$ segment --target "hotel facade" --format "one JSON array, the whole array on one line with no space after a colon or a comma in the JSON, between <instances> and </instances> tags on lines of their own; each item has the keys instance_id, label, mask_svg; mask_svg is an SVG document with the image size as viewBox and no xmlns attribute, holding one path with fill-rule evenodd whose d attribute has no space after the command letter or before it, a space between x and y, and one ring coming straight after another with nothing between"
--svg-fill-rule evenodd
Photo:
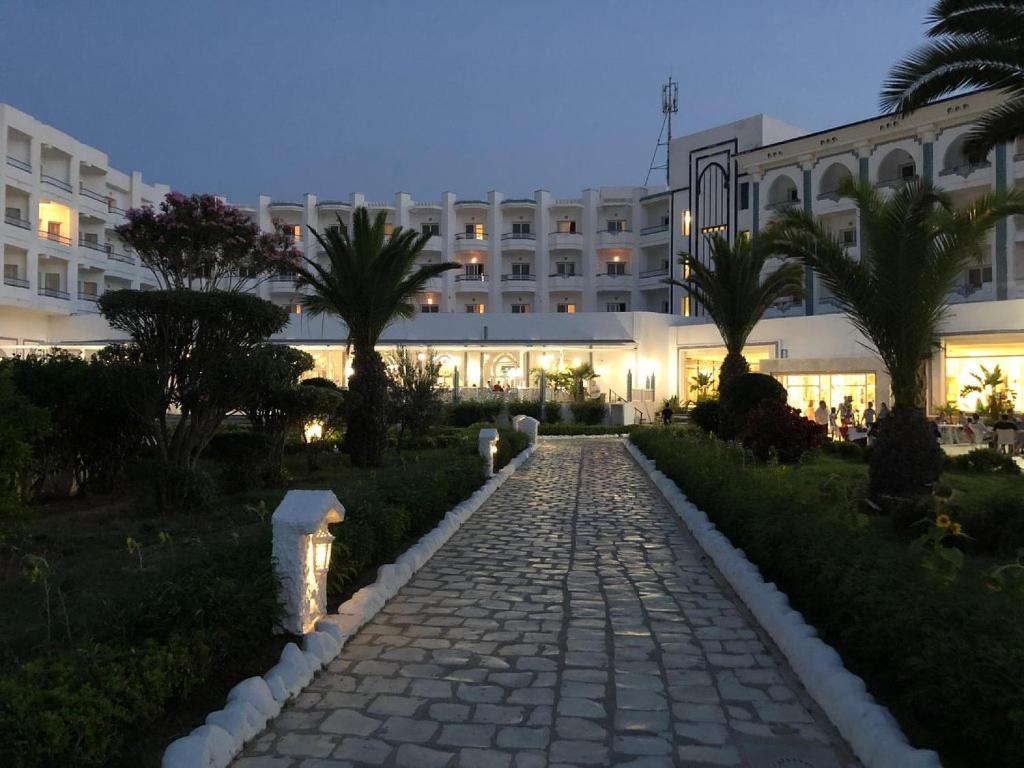
<instances>
[{"instance_id":1,"label":"hotel facade","mask_svg":"<svg viewBox=\"0 0 1024 768\"><path fill-rule=\"evenodd\" d=\"M762 114L671 141L669 186L588 188L574 199L556 198L544 189L524 197L492 192L484 199L461 199L449 192L439 200L421 201L404 192L383 203L353 193L343 200L307 194L300 200L281 201L262 196L247 211L264 230L280 222L293 229L296 244L310 260L324 258L309 230L349 223L355 207L386 212L389 227L409 227L429 235L422 262L458 261L460 268L432 281L418 298L418 317L397 323L385 333L384 347L433 348L442 360L442 377L450 384L457 370L464 394L486 393L495 382L534 397L532 370L593 362L602 394L634 405L624 413L653 416L663 398L693 399L696 375L715 372L724 355L721 338L707 316L665 278L682 278L676 253L708 259L707 235L754 236L783 208L798 205L821 219L856 256L861 237L856 208L834 192L843 177L864 178L884 191L919 177L935 182L962 206L986 191L1024 185L1024 143L1001 145L984 158L965 154L963 138L974 119L1001 100L997 93L978 92L932 104L906 119L885 115L811 134ZM0 206L5 211L0 231L4 278L0 290L0 355L11 355L58 346L88 351L119 339L96 311L96 298L108 289L157 287L156 281L113 231L128 208L159 203L170 187L110 168L106 155L11 107L0 104ZM960 389L984 366L1000 365L1024 408L1024 221L1002 221L991 235L988 260L966 271L950 297L952 309L928 369L928 403L955 401L973 410L976 396L960 397ZM753 366L782 380L795 406L822 399L834 405L851 394L857 407L890 399L888 377L866 342L840 313L820 280L809 271L803 298L780 301L755 328L745 353ZM302 295L286 275L263 282L255 291L292 312L288 327L274 340L307 349L316 360L316 373L343 383L350 368L343 325L332 318L301 313Z\"/></svg>"}]
</instances>

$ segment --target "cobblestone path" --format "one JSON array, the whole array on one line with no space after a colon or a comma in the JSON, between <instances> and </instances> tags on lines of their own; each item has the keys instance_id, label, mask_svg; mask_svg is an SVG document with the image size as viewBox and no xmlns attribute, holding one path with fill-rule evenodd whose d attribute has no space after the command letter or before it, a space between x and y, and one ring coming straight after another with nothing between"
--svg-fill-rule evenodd
<instances>
[{"instance_id":1,"label":"cobblestone path","mask_svg":"<svg viewBox=\"0 0 1024 768\"><path fill-rule=\"evenodd\" d=\"M356 765L539 768L543 766L750 766L754 768L834 768L857 765L817 707L811 704L780 656L703 556L694 541L617 439L546 442L493 496L312 683L235 761L238 768L315 768Z\"/></svg>"}]
</instances>

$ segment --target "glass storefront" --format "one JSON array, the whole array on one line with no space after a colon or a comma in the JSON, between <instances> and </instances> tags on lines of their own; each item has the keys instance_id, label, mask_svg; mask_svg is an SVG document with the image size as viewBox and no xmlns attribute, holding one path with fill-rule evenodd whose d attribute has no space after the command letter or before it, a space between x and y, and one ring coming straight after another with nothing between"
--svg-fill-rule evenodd
<instances>
[{"instance_id":1,"label":"glass storefront","mask_svg":"<svg viewBox=\"0 0 1024 768\"><path fill-rule=\"evenodd\" d=\"M679 367L682 374L679 384L679 396L681 401L695 401L702 396L714 396L717 392L719 370L726 354L725 347L679 349L680 358ZM774 345L758 345L745 348L743 353L752 371L759 371L760 361L773 357Z\"/></svg>"},{"instance_id":2,"label":"glass storefront","mask_svg":"<svg viewBox=\"0 0 1024 768\"><path fill-rule=\"evenodd\" d=\"M824 400L827 406L838 408L847 396L852 396L853 400L855 422L859 422L867 402L874 402L876 410L879 404L876 400L875 387L875 374L871 372L855 373L846 373L775 374L777 378L787 390L789 405L805 413L812 402L816 408L818 401Z\"/></svg>"},{"instance_id":3,"label":"glass storefront","mask_svg":"<svg viewBox=\"0 0 1024 768\"><path fill-rule=\"evenodd\" d=\"M1024 410L1024 338L1017 338L1020 334L1008 334L1004 336L980 337L976 339L948 339L945 344L945 401L956 403L963 413L973 413L986 406L994 390L999 393L1003 402L1011 403L1015 413Z\"/></svg>"}]
</instances>

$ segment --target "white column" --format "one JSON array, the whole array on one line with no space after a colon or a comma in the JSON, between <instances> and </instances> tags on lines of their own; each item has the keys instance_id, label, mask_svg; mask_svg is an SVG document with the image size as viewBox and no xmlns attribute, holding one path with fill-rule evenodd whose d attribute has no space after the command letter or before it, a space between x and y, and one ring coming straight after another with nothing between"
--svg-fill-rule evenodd
<instances>
[{"instance_id":1,"label":"white column","mask_svg":"<svg viewBox=\"0 0 1024 768\"><path fill-rule=\"evenodd\" d=\"M442 259L449 262L457 262L454 249L455 221L454 203L457 196L451 192L445 192L442 196L442 204L440 234L443 242ZM455 276L459 272L456 270L448 270L442 276L442 307L440 311L447 312L454 312L459 310L455 303ZM462 370L463 378L466 374L465 365ZM466 380L465 385L470 384Z\"/></svg>"},{"instance_id":2,"label":"white column","mask_svg":"<svg viewBox=\"0 0 1024 768\"><path fill-rule=\"evenodd\" d=\"M645 190L638 187L633 190L633 201L630 216L629 227L631 231L628 241L630 245L629 269L631 273L629 283L630 289L629 310L634 311L645 309L643 305L639 286L641 265L641 255L639 245L639 232L641 227L642 209L640 202Z\"/></svg>"},{"instance_id":3,"label":"white column","mask_svg":"<svg viewBox=\"0 0 1024 768\"><path fill-rule=\"evenodd\" d=\"M501 256L501 236L503 229L503 222L501 210L501 203L504 198L503 194L492 190L488 195L489 206L486 226L489 243L489 250L487 270L488 274L489 293L487 305L487 312L496 313L502 312L501 276L505 269Z\"/></svg>"},{"instance_id":4,"label":"white column","mask_svg":"<svg viewBox=\"0 0 1024 768\"><path fill-rule=\"evenodd\" d=\"M582 195L583 209L581 226L582 230L583 244L581 259L581 269L583 277L583 286L582 309L586 312L592 312L597 311L597 302L595 280L598 267L596 253L597 205L600 191L593 189L585 189Z\"/></svg>"},{"instance_id":5,"label":"white column","mask_svg":"<svg viewBox=\"0 0 1024 768\"><path fill-rule=\"evenodd\" d=\"M130 207L134 208L142 206L142 197L143 181L141 172L137 171L131 172L129 195Z\"/></svg>"},{"instance_id":6,"label":"white column","mask_svg":"<svg viewBox=\"0 0 1024 768\"><path fill-rule=\"evenodd\" d=\"M317 250L320 248L319 243L311 232L310 227L318 226L317 207L317 198L314 194L308 193L303 194L303 210L301 224L301 236L303 247L303 252L307 259L315 259Z\"/></svg>"},{"instance_id":7,"label":"white column","mask_svg":"<svg viewBox=\"0 0 1024 768\"><path fill-rule=\"evenodd\" d=\"M395 195L395 217L394 224L399 227L405 228L409 228L411 218L409 209L412 203L410 193L400 192Z\"/></svg>"},{"instance_id":8,"label":"white column","mask_svg":"<svg viewBox=\"0 0 1024 768\"><path fill-rule=\"evenodd\" d=\"M536 206L534 228L535 226L535 268L537 273L536 290L536 312L550 312L549 280L550 268L550 256L548 245L550 229L550 216L551 194L545 190L537 190L535 194Z\"/></svg>"}]
</instances>

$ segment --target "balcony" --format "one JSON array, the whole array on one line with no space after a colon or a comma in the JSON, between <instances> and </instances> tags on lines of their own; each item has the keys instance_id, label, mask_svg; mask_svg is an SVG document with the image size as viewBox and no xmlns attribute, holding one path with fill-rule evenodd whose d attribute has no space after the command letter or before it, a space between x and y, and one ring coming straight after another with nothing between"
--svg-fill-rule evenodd
<instances>
[{"instance_id":1,"label":"balcony","mask_svg":"<svg viewBox=\"0 0 1024 768\"><path fill-rule=\"evenodd\" d=\"M112 260L125 264L132 265L136 264L133 256L127 253L120 253L113 251L108 245L107 257Z\"/></svg>"},{"instance_id":2,"label":"balcony","mask_svg":"<svg viewBox=\"0 0 1024 768\"><path fill-rule=\"evenodd\" d=\"M85 186L80 184L79 189L79 193L84 197L101 204L105 208L109 208L110 202L110 198L106 195L88 188Z\"/></svg>"},{"instance_id":3,"label":"balcony","mask_svg":"<svg viewBox=\"0 0 1024 768\"><path fill-rule=\"evenodd\" d=\"M911 183L919 181L919 176L915 174L913 175L883 179L879 179L874 186L879 189L888 189L897 190Z\"/></svg>"},{"instance_id":4,"label":"balcony","mask_svg":"<svg viewBox=\"0 0 1024 768\"><path fill-rule=\"evenodd\" d=\"M622 246L628 244L632 239L632 230L628 229L612 230L602 229L597 231L597 244L599 247L608 246Z\"/></svg>"},{"instance_id":5,"label":"balcony","mask_svg":"<svg viewBox=\"0 0 1024 768\"><path fill-rule=\"evenodd\" d=\"M63 300L69 300L70 297L67 291L40 286L38 289L38 295Z\"/></svg>"},{"instance_id":6,"label":"balcony","mask_svg":"<svg viewBox=\"0 0 1024 768\"><path fill-rule=\"evenodd\" d=\"M15 276L6 276L5 274L3 281L5 285L13 287L28 289L30 286L29 281Z\"/></svg>"},{"instance_id":7,"label":"balcony","mask_svg":"<svg viewBox=\"0 0 1024 768\"><path fill-rule=\"evenodd\" d=\"M798 199L786 199L768 203L765 208L768 212L780 212L793 207L798 207L802 202Z\"/></svg>"},{"instance_id":8,"label":"balcony","mask_svg":"<svg viewBox=\"0 0 1024 768\"><path fill-rule=\"evenodd\" d=\"M67 246L70 246L72 242L70 237L64 236L58 232L42 231L42 230L38 232L38 236L44 239Z\"/></svg>"},{"instance_id":9,"label":"balcony","mask_svg":"<svg viewBox=\"0 0 1024 768\"><path fill-rule=\"evenodd\" d=\"M583 238L581 233L575 232L553 232L549 234L548 244L550 250L581 250L583 245Z\"/></svg>"},{"instance_id":10,"label":"balcony","mask_svg":"<svg viewBox=\"0 0 1024 768\"><path fill-rule=\"evenodd\" d=\"M293 290L296 288L295 283L295 276L290 274L277 274L270 277L269 282L273 290L281 290L286 287Z\"/></svg>"},{"instance_id":11,"label":"balcony","mask_svg":"<svg viewBox=\"0 0 1024 768\"><path fill-rule=\"evenodd\" d=\"M532 274L503 274L500 280L504 283L527 284L532 284L536 282L536 276Z\"/></svg>"},{"instance_id":12,"label":"balcony","mask_svg":"<svg viewBox=\"0 0 1024 768\"><path fill-rule=\"evenodd\" d=\"M111 254L111 246L108 244L79 237L79 246L107 255Z\"/></svg>"},{"instance_id":13,"label":"balcony","mask_svg":"<svg viewBox=\"0 0 1024 768\"><path fill-rule=\"evenodd\" d=\"M109 198L107 204L107 209L109 213L114 213L123 216L126 214L126 209L120 207L114 204L113 198Z\"/></svg>"},{"instance_id":14,"label":"balcony","mask_svg":"<svg viewBox=\"0 0 1024 768\"><path fill-rule=\"evenodd\" d=\"M473 251L486 250L489 245L487 234L486 232L477 232L471 233L461 232L455 234L455 249L458 251Z\"/></svg>"},{"instance_id":15,"label":"balcony","mask_svg":"<svg viewBox=\"0 0 1024 768\"><path fill-rule=\"evenodd\" d=\"M596 274L596 286L598 289L607 288L624 288L630 281L631 273L626 272L615 274L610 274L606 272L602 272Z\"/></svg>"},{"instance_id":16,"label":"balcony","mask_svg":"<svg viewBox=\"0 0 1024 768\"><path fill-rule=\"evenodd\" d=\"M457 274L454 279L456 283L476 283L481 284L486 282L486 275L482 273L478 274L464 274Z\"/></svg>"},{"instance_id":17,"label":"balcony","mask_svg":"<svg viewBox=\"0 0 1024 768\"><path fill-rule=\"evenodd\" d=\"M969 176L976 171L992 167L990 162L984 161L979 162L968 162L957 165L944 168L939 172L939 176L947 176L956 175L966 179Z\"/></svg>"},{"instance_id":18,"label":"balcony","mask_svg":"<svg viewBox=\"0 0 1024 768\"><path fill-rule=\"evenodd\" d=\"M668 277L669 271L667 267L662 267L660 268L652 269L640 271L639 276L641 280L651 280L656 279L659 281Z\"/></svg>"},{"instance_id":19,"label":"balcony","mask_svg":"<svg viewBox=\"0 0 1024 768\"><path fill-rule=\"evenodd\" d=\"M670 225L666 223L661 223L663 224L654 225L641 228L640 233L641 237L660 234L663 233L667 233Z\"/></svg>"},{"instance_id":20,"label":"balcony","mask_svg":"<svg viewBox=\"0 0 1024 768\"><path fill-rule=\"evenodd\" d=\"M78 299L82 301L94 302L98 302L99 296L100 295L94 292L90 292L79 290L78 295Z\"/></svg>"},{"instance_id":21,"label":"balcony","mask_svg":"<svg viewBox=\"0 0 1024 768\"><path fill-rule=\"evenodd\" d=\"M31 229L31 222L25 219L20 218L20 217L5 215L4 219L5 223L22 229L29 230Z\"/></svg>"},{"instance_id":22,"label":"balcony","mask_svg":"<svg viewBox=\"0 0 1024 768\"><path fill-rule=\"evenodd\" d=\"M72 188L69 182L45 174L41 174L40 177L41 182L48 185L56 188L68 193L72 193Z\"/></svg>"},{"instance_id":23,"label":"balcony","mask_svg":"<svg viewBox=\"0 0 1024 768\"><path fill-rule=\"evenodd\" d=\"M550 290L581 290L583 286L583 280L582 275L574 273L556 273L549 275L548 286Z\"/></svg>"},{"instance_id":24,"label":"balcony","mask_svg":"<svg viewBox=\"0 0 1024 768\"><path fill-rule=\"evenodd\" d=\"M502 248L506 250L514 250L518 249L529 250L534 250L536 236L531 233L516 233L502 233L501 238Z\"/></svg>"},{"instance_id":25,"label":"balcony","mask_svg":"<svg viewBox=\"0 0 1024 768\"><path fill-rule=\"evenodd\" d=\"M6 159L7 165L11 166L27 173L32 173L32 167L30 163L11 156L7 154Z\"/></svg>"}]
</instances>

